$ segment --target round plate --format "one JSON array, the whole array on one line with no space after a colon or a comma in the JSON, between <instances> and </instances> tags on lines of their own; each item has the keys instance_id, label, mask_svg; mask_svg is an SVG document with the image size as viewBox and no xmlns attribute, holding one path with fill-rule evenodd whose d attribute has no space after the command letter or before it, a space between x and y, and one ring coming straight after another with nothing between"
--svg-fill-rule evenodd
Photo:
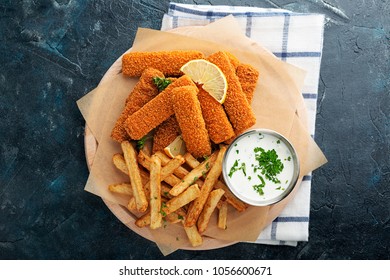
<instances>
[{"instance_id":1,"label":"round plate","mask_svg":"<svg viewBox=\"0 0 390 280\"><path fill-rule=\"evenodd\" d=\"M134 224L135 220L134 216L124 207L122 206L103 199L104 202L111 212L124 224L130 229L139 235L149 240L154 242L153 237L149 231L138 227ZM92 167L98 144L87 124L85 127L85 135L84 139L86 160L89 169ZM222 248L238 243L224 240L219 240L205 236L202 245L198 247L186 246L179 248L186 250L208 250ZM295 188L293 192L286 198L280 202L270 207L266 225L268 225L276 218L293 196L297 188ZM113 77L121 70L121 63L122 55L113 64L104 75L100 83ZM301 102L298 106L297 113L307 129L308 126L307 119L307 113L305 105L302 98ZM183 35L191 35L198 27L193 27L182 27L168 31Z\"/></svg>"}]
</instances>

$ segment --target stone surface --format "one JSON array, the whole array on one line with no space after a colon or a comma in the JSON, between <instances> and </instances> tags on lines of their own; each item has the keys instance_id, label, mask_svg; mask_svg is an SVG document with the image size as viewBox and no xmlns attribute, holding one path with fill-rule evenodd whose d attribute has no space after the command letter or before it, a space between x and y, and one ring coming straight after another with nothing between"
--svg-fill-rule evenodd
<instances>
[{"instance_id":1,"label":"stone surface","mask_svg":"<svg viewBox=\"0 0 390 280\"><path fill-rule=\"evenodd\" d=\"M129 230L115 218L100 199L82 190L89 174L84 155L83 133L84 121L74 102L94 88L112 63L130 46L138 27L159 29L161 20L168 7L168 1L110 1L32 0L18 1L4 0L0 5L0 220L0 259L158 259L163 257L155 245ZM185 3L241 5L284 8L300 12L317 12L326 14L325 37L321 71L315 139L330 162L313 174L313 179L309 242L299 243L297 247L280 247L249 244L238 244L225 248L209 251L178 251L168 256L170 259L390 259L390 64L390 4L386 1L319 1L255 0L237 1L212 0L208 1L176 1Z\"/></svg>"}]
</instances>

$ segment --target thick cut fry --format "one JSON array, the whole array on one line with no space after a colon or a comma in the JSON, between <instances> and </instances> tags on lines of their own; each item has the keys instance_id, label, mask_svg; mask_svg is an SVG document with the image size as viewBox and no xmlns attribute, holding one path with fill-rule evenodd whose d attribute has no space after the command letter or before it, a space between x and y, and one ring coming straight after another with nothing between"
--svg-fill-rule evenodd
<instances>
[{"instance_id":1,"label":"thick cut fry","mask_svg":"<svg viewBox=\"0 0 390 280\"><path fill-rule=\"evenodd\" d=\"M121 183L119 184L113 184L109 185L109 191L113 192L114 193L122 194L132 196L133 194L133 193L132 189L131 184L127 183Z\"/></svg>"},{"instance_id":2,"label":"thick cut fry","mask_svg":"<svg viewBox=\"0 0 390 280\"><path fill-rule=\"evenodd\" d=\"M259 73L257 69L256 69L252 66L248 64L239 64L236 70L236 74L240 82L242 89L242 90L246 97L249 103L250 104L251 104L256 86L258 81Z\"/></svg>"},{"instance_id":3,"label":"thick cut fry","mask_svg":"<svg viewBox=\"0 0 390 280\"><path fill-rule=\"evenodd\" d=\"M136 202L134 196L132 196L129 200L128 202L127 209L131 212L133 213L138 212Z\"/></svg>"},{"instance_id":4,"label":"thick cut fry","mask_svg":"<svg viewBox=\"0 0 390 280\"><path fill-rule=\"evenodd\" d=\"M116 167L119 170L123 173L127 175L129 175L128 170L126 164L126 163L122 154L117 153L116 155L115 153L112 159L113 163Z\"/></svg>"},{"instance_id":5,"label":"thick cut fry","mask_svg":"<svg viewBox=\"0 0 390 280\"><path fill-rule=\"evenodd\" d=\"M187 164L192 168L194 169L195 168L199 165L200 165L200 162L194 157L190 153L186 153L184 156L185 159Z\"/></svg>"},{"instance_id":6,"label":"thick cut fry","mask_svg":"<svg viewBox=\"0 0 390 280\"><path fill-rule=\"evenodd\" d=\"M208 173L201 190L199 197L193 201L190 205L189 209L187 213L187 217L185 222L185 226L191 226L195 225L209 195L222 172L222 163L224 155L226 151L226 146L222 146L219 151L217 158L214 163L212 167Z\"/></svg>"},{"instance_id":7,"label":"thick cut fry","mask_svg":"<svg viewBox=\"0 0 390 280\"><path fill-rule=\"evenodd\" d=\"M158 93L158 89L153 82L153 78L156 77L164 78L164 76L161 72L157 70L152 68L147 68L142 74L139 80L131 92L126 101L125 107L118 119L111 133L112 139L120 143L125 140L129 140L129 137L124 126L124 123L128 117L132 114L137 111L148 102L154 98Z\"/></svg>"},{"instance_id":8,"label":"thick cut fry","mask_svg":"<svg viewBox=\"0 0 390 280\"><path fill-rule=\"evenodd\" d=\"M208 225L211 216L218 203L222 196L223 196L224 192L222 189L218 189L211 192L210 193L205 205L201 213L197 222L197 225L199 233L203 233L206 229Z\"/></svg>"},{"instance_id":9,"label":"thick cut fry","mask_svg":"<svg viewBox=\"0 0 390 280\"><path fill-rule=\"evenodd\" d=\"M170 195L169 192L171 188L165 183L163 182L161 182L161 196L168 199L171 199L173 196Z\"/></svg>"},{"instance_id":10,"label":"thick cut fry","mask_svg":"<svg viewBox=\"0 0 390 280\"><path fill-rule=\"evenodd\" d=\"M172 90L171 100L173 109L181 131L183 139L186 145L187 150L196 157L209 156L211 153L211 145L200 105L199 101L197 97L198 89L195 87L188 86L184 87L176 88Z\"/></svg>"},{"instance_id":11,"label":"thick cut fry","mask_svg":"<svg viewBox=\"0 0 390 280\"><path fill-rule=\"evenodd\" d=\"M177 76L181 74L180 68L186 63L191 60L196 59L204 58L203 52L195 51L179 51L171 51L149 52L130 52L123 55L122 62L122 71L124 75L131 76L140 76L144 70L149 67L152 67L161 71L167 76Z\"/></svg>"},{"instance_id":12,"label":"thick cut fry","mask_svg":"<svg viewBox=\"0 0 390 280\"><path fill-rule=\"evenodd\" d=\"M115 166L123 173L127 175L129 175L125 160L124 159L123 155L118 153L119 154L115 154L112 159ZM149 174L145 171L142 169L140 169L140 173L142 181L142 184L145 185L149 180Z\"/></svg>"},{"instance_id":13,"label":"thick cut fry","mask_svg":"<svg viewBox=\"0 0 390 280\"><path fill-rule=\"evenodd\" d=\"M171 98L172 92L175 88L183 86L190 86L197 87L187 75L183 75L172 83L164 90L140 109L131 115L127 118L124 124L127 132L132 139L138 140L155 128L174 114L173 108L171 102Z\"/></svg>"},{"instance_id":14,"label":"thick cut fry","mask_svg":"<svg viewBox=\"0 0 390 280\"><path fill-rule=\"evenodd\" d=\"M218 214L218 225L217 223L218 228L223 229L225 230L227 227L227 221L228 205L226 201L221 202L221 201Z\"/></svg>"},{"instance_id":15,"label":"thick cut fry","mask_svg":"<svg viewBox=\"0 0 390 280\"><path fill-rule=\"evenodd\" d=\"M151 156L150 183L150 211L151 215L150 228L155 229L161 227L162 223L161 204L161 160L156 156Z\"/></svg>"},{"instance_id":16,"label":"thick cut fry","mask_svg":"<svg viewBox=\"0 0 390 280\"><path fill-rule=\"evenodd\" d=\"M219 181L215 184L214 188L217 189L221 189L225 191L224 196L226 199L226 201L238 211L240 212L244 211L247 207L247 205L236 197L225 184L220 181Z\"/></svg>"},{"instance_id":17,"label":"thick cut fry","mask_svg":"<svg viewBox=\"0 0 390 280\"><path fill-rule=\"evenodd\" d=\"M232 126L228 118L222 105L216 100L208 93L200 87L198 95L198 99L201 106L203 116L210 139L212 141L217 144L221 143L227 140L232 138L235 134Z\"/></svg>"},{"instance_id":18,"label":"thick cut fry","mask_svg":"<svg viewBox=\"0 0 390 280\"><path fill-rule=\"evenodd\" d=\"M166 202L166 203L162 208L162 212L166 214L167 215L173 212L187 204L195 199L199 196L200 192L200 190L197 184L194 184L189 187L183 192L179 195Z\"/></svg>"},{"instance_id":19,"label":"thick cut fry","mask_svg":"<svg viewBox=\"0 0 390 280\"><path fill-rule=\"evenodd\" d=\"M166 220L171 223L175 223L182 222L184 219L186 215L186 212L181 208L179 208L179 209L174 212L173 212L169 214L165 217Z\"/></svg>"},{"instance_id":20,"label":"thick cut fry","mask_svg":"<svg viewBox=\"0 0 390 280\"><path fill-rule=\"evenodd\" d=\"M151 220L151 216L149 211L143 215L135 221L135 225L141 228L146 226L150 225Z\"/></svg>"},{"instance_id":21,"label":"thick cut fry","mask_svg":"<svg viewBox=\"0 0 390 280\"><path fill-rule=\"evenodd\" d=\"M188 170L181 166L174 171L174 175L181 179L185 177L189 172ZM159 157L162 163L162 165L165 165L172 159L169 157L164 153L160 151L158 151L154 154ZM185 160L185 157L184 158Z\"/></svg>"},{"instance_id":22,"label":"thick cut fry","mask_svg":"<svg viewBox=\"0 0 390 280\"><path fill-rule=\"evenodd\" d=\"M127 141L123 141L121 145L124 155L124 157L128 171L129 171L130 182L132 186L133 192L134 197L136 202L138 212L145 212L148 206L148 202L143 188L142 181L137 161L137 157L136 152L133 146Z\"/></svg>"},{"instance_id":23,"label":"thick cut fry","mask_svg":"<svg viewBox=\"0 0 390 280\"><path fill-rule=\"evenodd\" d=\"M185 227L187 226L183 225L185 231L188 238L188 239L193 247L196 247L202 245L203 241L203 239L199 232L198 231L197 227L195 225L190 227Z\"/></svg>"},{"instance_id":24,"label":"thick cut fry","mask_svg":"<svg viewBox=\"0 0 390 280\"><path fill-rule=\"evenodd\" d=\"M166 147L173 141L181 134L180 128L175 116L172 116L168 118L168 119L158 126L154 134L153 139L153 153L156 153L158 151L163 151L165 147Z\"/></svg>"},{"instance_id":25,"label":"thick cut fry","mask_svg":"<svg viewBox=\"0 0 390 280\"><path fill-rule=\"evenodd\" d=\"M166 165L161 169L161 173L160 176L161 180L166 180L167 178L171 176L171 178L178 178L176 177L172 177L175 175L172 175L175 169L177 169L180 165L184 163L184 158L180 155L178 155L170 161L169 161L167 165ZM145 184L144 187L145 190L149 190L150 188L150 182L149 182ZM150 170L151 172L152 159L150 159ZM161 160L160 163L161 165Z\"/></svg>"},{"instance_id":26,"label":"thick cut fry","mask_svg":"<svg viewBox=\"0 0 390 280\"><path fill-rule=\"evenodd\" d=\"M219 181L215 184L214 188L220 188L224 190L225 194L224 195L228 202L230 204L237 210L240 212L244 211L247 207L247 205L237 198L234 195L225 184L220 181ZM184 155L187 164L192 168L195 168L201 163L196 159L190 154L188 153Z\"/></svg>"},{"instance_id":27,"label":"thick cut fry","mask_svg":"<svg viewBox=\"0 0 390 280\"><path fill-rule=\"evenodd\" d=\"M140 151L138 155L138 160L139 164L145 168L145 169L150 170L150 157L141 151ZM180 179L174 175L172 174L167 176L163 179L168 185L174 186L180 182Z\"/></svg>"},{"instance_id":28,"label":"thick cut fry","mask_svg":"<svg viewBox=\"0 0 390 280\"><path fill-rule=\"evenodd\" d=\"M170 190L170 194L174 196L178 195L184 191L191 185L208 172L214 163L216 159L217 155L217 153L213 153L210 157L202 162L199 166L195 168L190 172L176 185Z\"/></svg>"},{"instance_id":29,"label":"thick cut fry","mask_svg":"<svg viewBox=\"0 0 390 280\"><path fill-rule=\"evenodd\" d=\"M254 113L246 98L245 94L243 92L239 81L236 75L235 70L230 62L228 57L225 53L220 51L210 55L207 59L211 62L217 65L225 75L228 85L227 95L225 101L223 105L226 112L233 127L235 134L237 135L241 133L255 124L256 120Z\"/></svg>"}]
</instances>

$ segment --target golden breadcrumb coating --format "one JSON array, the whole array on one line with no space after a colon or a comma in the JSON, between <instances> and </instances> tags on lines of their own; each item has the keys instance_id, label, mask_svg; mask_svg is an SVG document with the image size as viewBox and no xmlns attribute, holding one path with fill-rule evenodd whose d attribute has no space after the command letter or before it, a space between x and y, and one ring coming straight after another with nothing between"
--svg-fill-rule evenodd
<instances>
[{"instance_id":1,"label":"golden breadcrumb coating","mask_svg":"<svg viewBox=\"0 0 390 280\"><path fill-rule=\"evenodd\" d=\"M151 67L160 70L164 75L169 76L177 76L181 74L180 68L186 63L191 60L204 58L203 53L198 51L162 51L158 52L130 52L123 55L122 60L122 74L129 76L140 76L145 69Z\"/></svg>"},{"instance_id":2,"label":"golden breadcrumb coating","mask_svg":"<svg viewBox=\"0 0 390 280\"><path fill-rule=\"evenodd\" d=\"M111 133L112 139L120 143L125 140L129 140L129 137L124 126L125 120L132 114L138 110L144 105L155 97L158 93L158 89L153 82L153 78L156 77L164 78L164 75L158 70L151 68L147 68L142 74L139 80L127 98L126 102L125 107L118 119Z\"/></svg>"},{"instance_id":3,"label":"golden breadcrumb coating","mask_svg":"<svg viewBox=\"0 0 390 280\"><path fill-rule=\"evenodd\" d=\"M179 125L174 115L170 117L165 121L157 127L153 137L153 154L157 152L158 151L163 151L165 147L166 147L180 135L181 133Z\"/></svg>"},{"instance_id":4,"label":"golden breadcrumb coating","mask_svg":"<svg viewBox=\"0 0 390 280\"><path fill-rule=\"evenodd\" d=\"M225 101L223 104L224 108L233 127L234 131L236 135L240 134L255 124L256 120L254 113L243 92L239 81L236 75L235 70L229 60L229 57L223 52L219 51L209 56L207 60L217 65L225 75L228 84L227 95Z\"/></svg>"},{"instance_id":5,"label":"golden breadcrumb coating","mask_svg":"<svg viewBox=\"0 0 390 280\"><path fill-rule=\"evenodd\" d=\"M231 53L226 51L222 51L228 56L230 62L235 70L237 69L237 68L240 64L240 62L238 58Z\"/></svg>"},{"instance_id":6,"label":"golden breadcrumb coating","mask_svg":"<svg viewBox=\"0 0 390 280\"><path fill-rule=\"evenodd\" d=\"M172 91L171 99L176 118L179 124L182 134L183 139L186 145L187 151L195 157L209 156L211 153L211 145L199 102L197 96L198 91L197 87L188 86L184 87L176 88Z\"/></svg>"},{"instance_id":7,"label":"golden breadcrumb coating","mask_svg":"<svg viewBox=\"0 0 390 280\"><path fill-rule=\"evenodd\" d=\"M258 79L259 75L259 71L252 66L248 64L239 64L237 68L236 69L236 74L240 82L242 89L249 103L250 104L251 104Z\"/></svg>"},{"instance_id":8,"label":"golden breadcrumb coating","mask_svg":"<svg viewBox=\"0 0 390 280\"><path fill-rule=\"evenodd\" d=\"M178 87L185 86L190 86L197 87L187 75L183 75L172 83L154 98L143 106L143 107L131 115L127 118L124 125L128 134L132 139L136 140L140 139L167 119L174 114L172 106L170 97L173 89Z\"/></svg>"},{"instance_id":9,"label":"golden breadcrumb coating","mask_svg":"<svg viewBox=\"0 0 390 280\"><path fill-rule=\"evenodd\" d=\"M203 89L199 87L198 99L201 105L202 113L210 139L217 144L221 143L233 137L234 135L234 131L232 126L227 117L222 105Z\"/></svg>"}]
</instances>

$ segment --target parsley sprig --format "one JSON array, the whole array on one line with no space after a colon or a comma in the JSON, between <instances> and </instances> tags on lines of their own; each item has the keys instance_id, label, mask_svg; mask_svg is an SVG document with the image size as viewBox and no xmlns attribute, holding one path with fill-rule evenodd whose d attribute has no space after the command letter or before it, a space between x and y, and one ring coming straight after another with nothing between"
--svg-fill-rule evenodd
<instances>
[{"instance_id":1,"label":"parsley sprig","mask_svg":"<svg viewBox=\"0 0 390 280\"><path fill-rule=\"evenodd\" d=\"M153 77L153 82L157 87L160 92L164 90L170 83L171 85L171 80L164 78L157 77Z\"/></svg>"},{"instance_id":2,"label":"parsley sprig","mask_svg":"<svg viewBox=\"0 0 390 280\"><path fill-rule=\"evenodd\" d=\"M263 175L269 180L275 183L280 183L280 181L277 177L277 175L281 173L283 171L284 167L283 163L282 163L274 149L265 151L262 147L258 147L254 149L255 154L255 158L259 164L254 166L254 171L260 170L261 174Z\"/></svg>"},{"instance_id":3,"label":"parsley sprig","mask_svg":"<svg viewBox=\"0 0 390 280\"><path fill-rule=\"evenodd\" d=\"M237 170L242 170L245 176L246 176L246 165L245 163L241 163L240 167L238 164L238 160L236 160L230 170L228 176L231 178L234 172L239 171Z\"/></svg>"}]
</instances>

